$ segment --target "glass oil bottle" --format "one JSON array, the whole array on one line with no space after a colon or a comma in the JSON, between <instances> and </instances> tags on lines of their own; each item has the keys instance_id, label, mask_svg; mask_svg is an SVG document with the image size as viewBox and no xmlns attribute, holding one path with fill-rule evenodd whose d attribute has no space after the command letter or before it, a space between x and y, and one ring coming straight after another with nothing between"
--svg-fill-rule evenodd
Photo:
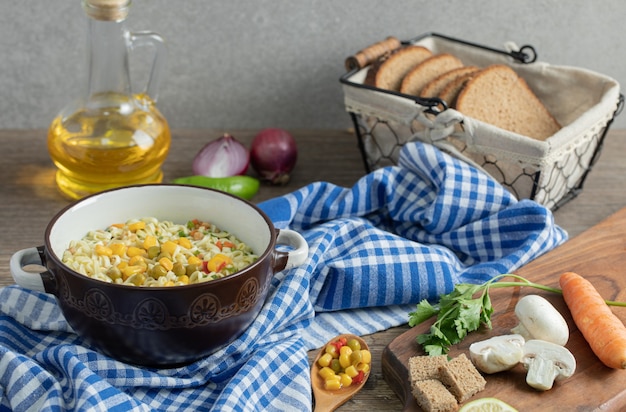
<instances>
[{"instance_id":1,"label":"glass oil bottle","mask_svg":"<svg viewBox=\"0 0 626 412\"><path fill-rule=\"evenodd\" d=\"M171 139L168 123L156 107L157 91L164 67L165 49L163 40L158 34L150 32L132 33L126 29L125 22L130 6L130 0L83 0L83 6L88 18L88 76L86 92L74 102L63 109L51 123L48 133L48 151L57 169L56 182L62 193L73 200L107 189L135 184L161 183L163 176L161 167L169 151ZM129 55L132 48L150 45L154 50L154 58L147 85L144 91L137 93L131 90Z\"/></svg>"}]
</instances>

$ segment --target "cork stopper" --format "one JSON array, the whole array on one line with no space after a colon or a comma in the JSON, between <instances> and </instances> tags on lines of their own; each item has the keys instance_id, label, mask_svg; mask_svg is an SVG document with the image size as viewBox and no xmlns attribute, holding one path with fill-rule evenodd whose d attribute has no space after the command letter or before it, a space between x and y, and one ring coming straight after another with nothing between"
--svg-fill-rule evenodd
<instances>
[{"instance_id":1,"label":"cork stopper","mask_svg":"<svg viewBox=\"0 0 626 412\"><path fill-rule=\"evenodd\" d=\"M123 20L127 17L130 6L131 0L83 0L83 8L88 16L97 20L110 21L119 21Z\"/></svg>"}]
</instances>

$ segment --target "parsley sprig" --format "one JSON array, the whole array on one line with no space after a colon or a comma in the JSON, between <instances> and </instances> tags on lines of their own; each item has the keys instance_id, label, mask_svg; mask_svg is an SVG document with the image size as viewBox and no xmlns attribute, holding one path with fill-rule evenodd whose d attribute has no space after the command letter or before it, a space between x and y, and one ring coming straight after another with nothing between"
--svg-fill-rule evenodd
<instances>
[{"instance_id":1,"label":"parsley sprig","mask_svg":"<svg viewBox=\"0 0 626 412\"><path fill-rule=\"evenodd\" d=\"M409 326L413 327L437 315L437 318L431 327L428 333L418 335L417 341L429 355L439 355L448 353L450 346L461 342L469 332L478 330L483 325L491 330L491 318L493 310L489 293L491 288L514 287L526 286L561 294L560 289L534 283L520 276L511 274L502 274L482 284L471 284L463 283L457 284L452 292L440 296L438 303L433 305L425 299L418 303L415 311L409 313ZM497 282L505 277L512 277L517 281L505 282Z\"/></svg>"},{"instance_id":2,"label":"parsley sprig","mask_svg":"<svg viewBox=\"0 0 626 412\"><path fill-rule=\"evenodd\" d=\"M437 315L436 319L428 333L418 335L417 341L429 355L439 355L448 353L450 346L461 342L469 333L478 329L483 325L491 330L491 316L493 312L489 291L493 288L518 287L530 287L558 294L563 294L561 289L532 282L522 276L511 274L501 274L482 284L475 284L461 283L456 285L452 292L440 296L438 303L433 305L425 299L418 303L415 311L409 313L409 326L413 327ZM605 300L606 305L626 307L626 302ZM512 277L514 281L503 282L499 280L506 277Z\"/></svg>"}]
</instances>

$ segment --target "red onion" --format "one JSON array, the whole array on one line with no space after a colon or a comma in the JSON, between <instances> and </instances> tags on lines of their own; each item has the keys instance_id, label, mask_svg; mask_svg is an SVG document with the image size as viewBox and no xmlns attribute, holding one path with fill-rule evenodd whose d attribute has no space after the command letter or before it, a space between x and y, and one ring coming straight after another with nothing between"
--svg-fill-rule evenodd
<instances>
[{"instance_id":1,"label":"red onion","mask_svg":"<svg viewBox=\"0 0 626 412\"><path fill-rule=\"evenodd\" d=\"M285 184L289 181L291 172L296 164L297 156L297 149L295 141L291 135L284 130L276 128L270 128L263 130L257 134L251 144L250 159L253 168L255 169L262 179L270 181L273 184Z\"/></svg>"},{"instance_id":2,"label":"red onion","mask_svg":"<svg viewBox=\"0 0 626 412\"><path fill-rule=\"evenodd\" d=\"M210 177L226 177L244 174L247 170L250 158L250 153L246 147L232 136L228 134L224 134L223 136L208 143L198 152L194 159L192 168L195 175L202 175Z\"/></svg>"}]
</instances>

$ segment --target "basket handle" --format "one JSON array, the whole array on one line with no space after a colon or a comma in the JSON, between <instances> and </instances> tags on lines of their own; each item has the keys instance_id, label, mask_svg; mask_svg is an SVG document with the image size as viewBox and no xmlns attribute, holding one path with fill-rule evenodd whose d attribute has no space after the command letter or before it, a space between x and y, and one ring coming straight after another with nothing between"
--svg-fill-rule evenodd
<instances>
[{"instance_id":1,"label":"basket handle","mask_svg":"<svg viewBox=\"0 0 626 412\"><path fill-rule=\"evenodd\" d=\"M507 55L519 62L526 64L535 62L537 59L537 53L534 47L530 45L524 45L521 47L507 50L494 48L483 45L436 33L427 33L406 41L401 41L394 36L390 36L361 50L352 56L349 56L345 61L345 67L348 72L361 69L374 62L386 54L394 51L400 48L404 44L410 44L415 43L424 38L429 36L436 37L478 48L500 54Z\"/></svg>"},{"instance_id":2,"label":"basket handle","mask_svg":"<svg viewBox=\"0 0 626 412\"><path fill-rule=\"evenodd\" d=\"M435 37L447 40L453 42L485 50L495 53L509 56L520 63L527 64L535 62L538 56L535 48L531 45L524 45L520 47L501 49L491 47L477 43L464 40L433 32L429 32L416 37L407 41L401 42L404 44L412 44L429 37Z\"/></svg>"},{"instance_id":3,"label":"basket handle","mask_svg":"<svg viewBox=\"0 0 626 412\"><path fill-rule=\"evenodd\" d=\"M369 46L346 59L345 64L346 69L349 71L362 68L370 64L386 54L398 49L401 47L401 41L395 37L390 36L385 39Z\"/></svg>"}]
</instances>

